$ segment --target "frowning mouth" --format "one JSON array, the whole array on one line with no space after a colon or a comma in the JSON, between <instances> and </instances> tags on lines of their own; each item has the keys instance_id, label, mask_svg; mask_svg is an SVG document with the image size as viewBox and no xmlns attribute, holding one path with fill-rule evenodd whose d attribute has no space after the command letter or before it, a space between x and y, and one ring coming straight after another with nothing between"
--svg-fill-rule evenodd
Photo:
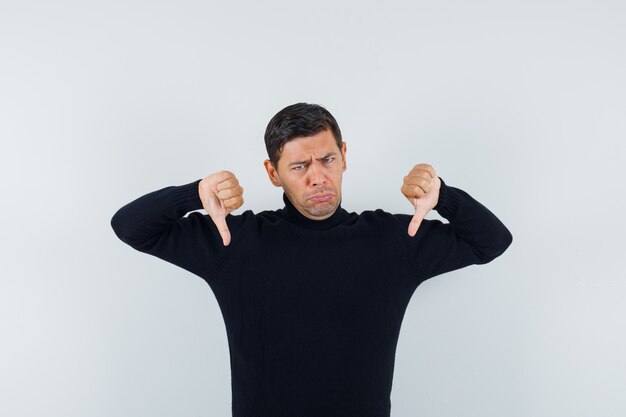
<instances>
[{"instance_id":1,"label":"frowning mouth","mask_svg":"<svg viewBox=\"0 0 626 417\"><path fill-rule=\"evenodd\" d=\"M333 198L334 194L330 193L319 193L307 198L307 200L318 203L323 202L329 201Z\"/></svg>"}]
</instances>

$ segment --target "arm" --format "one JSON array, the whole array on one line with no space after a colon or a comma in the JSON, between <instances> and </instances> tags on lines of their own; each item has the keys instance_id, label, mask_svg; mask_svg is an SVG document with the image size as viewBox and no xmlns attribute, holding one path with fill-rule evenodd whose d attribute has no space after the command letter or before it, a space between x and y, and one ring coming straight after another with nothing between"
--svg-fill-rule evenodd
<instances>
[{"instance_id":1,"label":"arm","mask_svg":"<svg viewBox=\"0 0 626 417\"><path fill-rule=\"evenodd\" d=\"M231 208L226 208L220 195L227 195L229 199L240 192L218 191L217 186L233 189L222 180L228 176L232 184L233 175L229 173L221 172L185 185L165 187L142 196L120 208L111 219L111 225L116 235L125 243L137 250L160 258L183 268L204 278L208 276L226 252L225 240L221 237L226 224L226 215L232 210L240 206L243 200L239 194L236 201L230 200ZM184 218L186 213L203 208L203 201L207 201L208 216L194 211ZM221 213L215 213L221 209Z\"/></svg>"},{"instance_id":2,"label":"arm","mask_svg":"<svg viewBox=\"0 0 626 417\"><path fill-rule=\"evenodd\" d=\"M474 264L486 264L502 254L512 244L512 235L506 227L493 213L463 190L447 185L439 176L432 183L440 183L439 187L434 186L421 196L420 200L430 198L430 205L443 217L449 221L447 225L438 220L422 220L414 236L402 232L407 245L412 269L424 280L440 274ZM395 215L403 231L416 221L415 216L403 215ZM429 196L431 192L436 195Z\"/></svg>"}]
</instances>

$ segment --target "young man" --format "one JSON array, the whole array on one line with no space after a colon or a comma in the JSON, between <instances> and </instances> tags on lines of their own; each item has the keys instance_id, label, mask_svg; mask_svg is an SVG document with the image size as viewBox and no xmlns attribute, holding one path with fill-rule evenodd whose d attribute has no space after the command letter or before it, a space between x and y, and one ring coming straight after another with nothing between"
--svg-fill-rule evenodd
<instances>
[{"instance_id":1,"label":"young man","mask_svg":"<svg viewBox=\"0 0 626 417\"><path fill-rule=\"evenodd\" d=\"M283 109L271 119L264 134L268 157L264 164L271 183L283 189L284 208L256 214L248 210L238 216L228 214L243 205L243 190L234 174L224 170L184 185L166 187L145 195L120 208L110 221L118 238L134 248L177 265L203 278L213 290L224 318L230 350L232 382L232 412L234 417L388 417L396 346L404 312L417 286L428 278L470 265L487 263L502 254L512 242L512 235L494 214L462 190L446 185L429 164L417 164L404 178L401 191L414 207L413 215L388 213L381 210L350 213L341 207L341 184L346 165L346 146L334 117L324 107L300 102ZM450 223L423 218L433 208ZM204 208L208 215L197 212L186 213Z\"/></svg>"}]
</instances>

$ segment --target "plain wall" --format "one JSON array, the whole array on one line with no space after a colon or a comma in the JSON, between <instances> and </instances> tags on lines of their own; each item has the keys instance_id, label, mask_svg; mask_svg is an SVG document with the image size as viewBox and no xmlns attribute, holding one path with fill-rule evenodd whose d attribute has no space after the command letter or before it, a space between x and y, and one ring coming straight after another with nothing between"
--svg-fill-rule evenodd
<instances>
[{"instance_id":1,"label":"plain wall","mask_svg":"<svg viewBox=\"0 0 626 417\"><path fill-rule=\"evenodd\" d=\"M3 1L0 7L0 110L2 219L0 299L0 415L8 417L229 416L231 403L228 345L220 310L208 285L196 275L124 245L111 230L110 219L117 209L141 195L166 186L185 184L224 168L235 172L245 189L245 208L257 211L282 207L281 191L270 185L263 168L263 134L270 117L287 105L302 101L322 104L337 118L348 146L348 168L344 176L343 207L352 212L380 208L396 213L412 213L410 205L399 191L403 176L417 163L431 163L447 184L463 189L495 213L515 237L506 253L489 264L464 268L426 281L415 292L405 316L397 350L391 416L572 417L626 416L626 283L622 265L625 252L624 143L626 136L626 5L617 1L410 1L224 2L124 1Z\"/></svg>"}]
</instances>

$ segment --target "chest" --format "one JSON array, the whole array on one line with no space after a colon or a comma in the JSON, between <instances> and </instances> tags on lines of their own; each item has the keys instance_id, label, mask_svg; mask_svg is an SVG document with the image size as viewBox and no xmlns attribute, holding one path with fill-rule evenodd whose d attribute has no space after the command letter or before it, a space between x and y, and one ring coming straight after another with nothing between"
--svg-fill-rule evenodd
<instances>
[{"instance_id":1,"label":"chest","mask_svg":"<svg viewBox=\"0 0 626 417\"><path fill-rule=\"evenodd\" d=\"M232 254L223 268L221 301L249 314L273 318L276 323L297 323L301 326L328 329L333 327L355 326L360 322L400 316L411 295L411 282L406 271L406 252L402 246L380 234L346 234L330 236L321 233L317 235L274 235L266 239L255 237L257 241L251 246L256 249Z\"/></svg>"}]
</instances>

